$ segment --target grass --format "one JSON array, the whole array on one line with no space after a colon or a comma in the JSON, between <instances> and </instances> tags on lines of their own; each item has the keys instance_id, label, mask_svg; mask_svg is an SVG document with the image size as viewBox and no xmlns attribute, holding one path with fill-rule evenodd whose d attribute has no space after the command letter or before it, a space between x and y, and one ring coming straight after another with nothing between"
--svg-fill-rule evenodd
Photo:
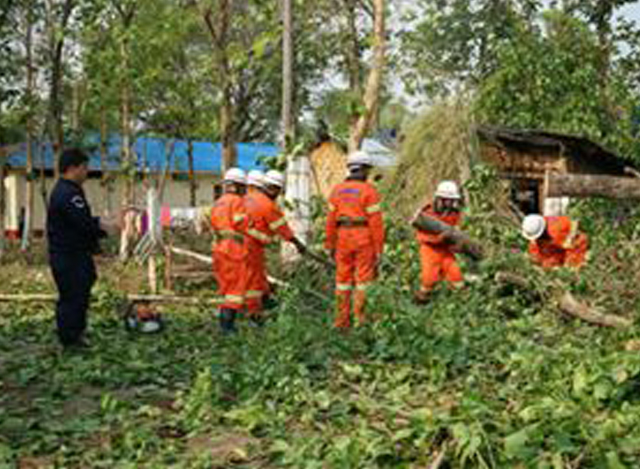
<instances>
[{"instance_id":1,"label":"grass","mask_svg":"<svg viewBox=\"0 0 640 469\"><path fill-rule=\"evenodd\" d=\"M427 306L412 305L409 291L416 286L419 269L415 246L406 225L390 224L388 231L388 248L379 283L371 291L371 311L379 321L342 335L331 328L331 305L304 291L310 289L329 295L331 275L305 265L290 273L278 272L294 285L278 292L279 304L266 327L259 331L243 325L239 337L220 337L212 310L178 305L164 310L169 325L161 335L143 336L127 333L115 312L119 289L136 288L141 272L102 262L102 278L95 289L91 315L92 352L63 356L54 339L52 305L0 304L0 467L123 467L225 468L232 467L352 468L425 467L444 451L444 467L534 468L636 468L640 463L640 369L637 285L638 280L637 213L629 212L617 227L593 214L611 212L599 207L577 207L593 235L594 261L582 272L541 273L528 264L517 232L492 220L472 223L473 235L487 242L491 257L477 268L478 280L459 293L441 289ZM635 321L631 328L620 330L597 328L560 315L548 290L555 285L562 285L584 300ZM17 261L0 272L0 291L52 291L46 267ZM530 280L531 290L497 285L493 279L497 271L515 272ZM213 285L206 282L179 285L182 293L210 296Z\"/></svg>"}]
</instances>

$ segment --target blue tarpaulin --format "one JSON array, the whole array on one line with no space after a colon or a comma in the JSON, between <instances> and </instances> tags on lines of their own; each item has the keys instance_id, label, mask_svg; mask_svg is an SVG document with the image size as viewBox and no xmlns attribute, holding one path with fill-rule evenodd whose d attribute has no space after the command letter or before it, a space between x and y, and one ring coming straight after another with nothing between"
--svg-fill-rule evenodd
<instances>
[{"instance_id":1,"label":"blue tarpaulin","mask_svg":"<svg viewBox=\"0 0 640 469\"><path fill-rule=\"evenodd\" d=\"M162 138L144 137L138 137L132 149L138 170L156 172L164 170L168 155L171 172L188 172L187 141ZM276 145L265 143L240 143L236 145L237 151L237 166L245 170L265 168L260 162L260 158L276 156L280 151ZM220 173L222 159L222 145L218 143L193 141L194 168L195 172ZM120 169L121 139L120 135L110 135L107 144L107 156L105 164L107 170L114 171ZM96 134L86 138L83 147L87 149L90 158L89 167L91 171L98 171L102 169L100 158L99 138ZM41 169L44 155L45 168L49 170L53 169L53 153L51 144L38 145L37 143L34 147L34 165L36 169ZM11 167L21 168L26 166L26 144L22 144L18 150L9 154L8 163Z\"/></svg>"}]
</instances>

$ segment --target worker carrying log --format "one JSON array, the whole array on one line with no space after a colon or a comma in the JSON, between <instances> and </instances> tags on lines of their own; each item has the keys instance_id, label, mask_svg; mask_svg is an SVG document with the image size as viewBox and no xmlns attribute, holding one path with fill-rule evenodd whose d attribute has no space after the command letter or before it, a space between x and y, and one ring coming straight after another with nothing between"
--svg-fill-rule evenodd
<instances>
[{"instance_id":1,"label":"worker carrying log","mask_svg":"<svg viewBox=\"0 0 640 469\"><path fill-rule=\"evenodd\" d=\"M231 168L225 173L223 181L223 195L217 199L211 211L211 225L213 233L212 255L214 276L218 286L218 294L223 301L219 309L219 320L222 333L226 335L236 332L235 321L238 314L244 307L246 287L245 286L246 278L247 248L245 235L247 230L248 220L245 208L243 196L246 190L246 175L244 171L238 168Z\"/></svg>"},{"instance_id":2,"label":"worker carrying log","mask_svg":"<svg viewBox=\"0 0 640 469\"><path fill-rule=\"evenodd\" d=\"M329 198L329 212L326 227L326 247L336 262L336 283L337 313L334 324L338 328L348 328L350 324L351 303L353 291L353 310L356 324L360 326L365 320L366 291L375 279L378 263L382 255L384 243L384 228L380 204L380 197L374 186L367 181L373 165L372 158L361 150L348 155L347 165L349 173L346 181L334 187Z\"/></svg>"},{"instance_id":3,"label":"worker carrying log","mask_svg":"<svg viewBox=\"0 0 640 469\"><path fill-rule=\"evenodd\" d=\"M588 236L579 230L578 222L565 216L547 217L534 214L524 218L522 225L523 236L530 241L529 252L532 261L547 269L566 266L567 267L579 268L585 263L588 250Z\"/></svg>"},{"instance_id":4,"label":"worker carrying log","mask_svg":"<svg viewBox=\"0 0 640 469\"><path fill-rule=\"evenodd\" d=\"M289 226L285 217L276 202L284 187L284 175L278 171L272 170L264 174L258 171L250 172L248 180L248 192L244 200L245 208L248 216L247 241L248 255L246 265L246 301L248 317L251 324L258 325L262 324L263 301L269 293L269 285L267 279L265 256L265 247L279 238L292 243L303 256L307 251L305 246L294 234Z\"/></svg>"},{"instance_id":5,"label":"worker carrying log","mask_svg":"<svg viewBox=\"0 0 640 469\"><path fill-rule=\"evenodd\" d=\"M480 257L479 247L469 240L460 232L452 228L459 225L461 221L462 196L456 181L441 181L437 187L433 203L422 208L414 219L412 224L416 231L416 237L420 247L421 273L420 289L415 293L415 300L421 304L426 302L437 284L441 282L445 282L452 287L458 288L463 285L464 278L456 257L456 252L465 252L476 258Z\"/></svg>"}]
</instances>

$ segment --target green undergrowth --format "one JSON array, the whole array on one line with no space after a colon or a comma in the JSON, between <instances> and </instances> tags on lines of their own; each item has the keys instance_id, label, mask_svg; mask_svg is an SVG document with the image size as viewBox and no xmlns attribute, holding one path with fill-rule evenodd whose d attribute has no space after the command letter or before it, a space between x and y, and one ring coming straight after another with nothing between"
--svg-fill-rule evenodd
<instances>
[{"instance_id":1,"label":"green undergrowth","mask_svg":"<svg viewBox=\"0 0 640 469\"><path fill-rule=\"evenodd\" d=\"M88 354L62 355L53 339L51 307L3 305L0 317L0 465L35 464L47 467L424 467L445 447L448 467L636 467L640 462L640 354L625 350L625 343L637 336L638 328L608 331L559 316L552 305L527 292L509 291L487 280L496 269L517 268L524 258L514 255L485 266L479 280L460 293L439 290L429 306L415 307L391 275L373 289L371 311L379 321L343 335L331 329L328 303L292 287L279 290L279 306L271 311L271 320L261 331L242 325L241 335L231 338L219 337L212 311L180 307L165 311L169 324L164 334L143 337L127 334L113 312L116 296L98 286L90 335L95 348ZM307 285L312 271L299 269L293 278L294 286Z\"/></svg>"},{"instance_id":2,"label":"green undergrowth","mask_svg":"<svg viewBox=\"0 0 640 469\"><path fill-rule=\"evenodd\" d=\"M516 228L500 218L469 216L466 226L475 238L484 240L487 258L479 264L462 263L469 280L462 291L437 290L426 306L413 305L410 292L418 286L419 266L413 234L402 221L389 222L387 247L378 282L370 291L369 313L376 321L343 334L332 328L331 272L314 265L282 266L272 273L290 284L277 289L277 301L264 328L255 330L241 321L241 334L227 339L219 335L214 310L178 305L163 308L168 327L160 335L144 336L126 333L116 312L123 277L136 275L123 268L103 266L103 276L94 293L91 321L92 351L81 354L61 354L53 335L53 313L51 305L0 304L0 467L128 468L147 467L250 467L333 468L426 467L444 453L442 468L631 468L640 466L640 368L637 285L640 266L637 237L638 215L632 207L619 213L597 204L580 204L575 213L591 236L594 257L582 271L543 272L529 264ZM630 319L632 326L620 329L599 328L560 314L556 295L566 290L592 308ZM47 291L46 282L4 275L3 288ZM211 296L213 285L182 282L180 292L195 296ZM518 276L526 281L519 286L495 280L500 272Z\"/></svg>"}]
</instances>

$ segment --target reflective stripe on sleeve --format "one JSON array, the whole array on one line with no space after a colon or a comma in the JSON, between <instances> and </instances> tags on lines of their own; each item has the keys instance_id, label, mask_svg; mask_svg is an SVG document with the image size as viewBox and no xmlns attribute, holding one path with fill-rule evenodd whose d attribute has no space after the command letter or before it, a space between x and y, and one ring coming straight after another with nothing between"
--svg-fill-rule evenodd
<instances>
[{"instance_id":1,"label":"reflective stripe on sleeve","mask_svg":"<svg viewBox=\"0 0 640 469\"><path fill-rule=\"evenodd\" d=\"M350 284L342 284L338 283L340 284L336 284L336 291L343 292L347 291L351 291L353 288L354 287Z\"/></svg>"},{"instance_id":2,"label":"reflective stripe on sleeve","mask_svg":"<svg viewBox=\"0 0 640 469\"><path fill-rule=\"evenodd\" d=\"M366 213L371 214L376 213L381 211L381 209L380 204L375 204L370 206L365 209Z\"/></svg>"},{"instance_id":3,"label":"reflective stripe on sleeve","mask_svg":"<svg viewBox=\"0 0 640 469\"><path fill-rule=\"evenodd\" d=\"M271 237L255 229L251 228L247 230L247 234L257 239L266 243L270 243L273 239Z\"/></svg>"},{"instance_id":4,"label":"reflective stripe on sleeve","mask_svg":"<svg viewBox=\"0 0 640 469\"><path fill-rule=\"evenodd\" d=\"M283 226L287 223L286 219L283 217L269 224L269 228L274 231Z\"/></svg>"}]
</instances>

